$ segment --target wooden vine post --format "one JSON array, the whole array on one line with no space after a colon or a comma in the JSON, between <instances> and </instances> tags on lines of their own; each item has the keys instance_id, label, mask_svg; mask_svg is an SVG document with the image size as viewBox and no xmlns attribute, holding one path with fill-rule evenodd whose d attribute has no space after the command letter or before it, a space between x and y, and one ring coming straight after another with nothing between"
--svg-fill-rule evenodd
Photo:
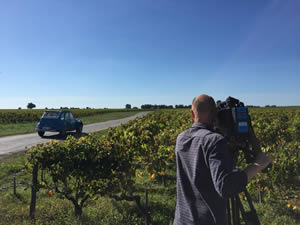
<instances>
[{"instance_id":1,"label":"wooden vine post","mask_svg":"<svg viewBox=\"0 0 300 225\"><path fill-rule=\"evenodd\" d=\"M16 178L14 175L13 180L13 193L16 197L17 196L16 187Z\"/></svg>"},{"instance_id":2,"label":"wooden vine post","mask_svg":"<svg viewBox=\"0 0 300 225\"><path fill-rule=\"evenodd\" d=\"M148 195L148 191L146 188L145 197L145 210L146 218L145 225L150 225L150 222L151 220L148 207L150 206L148 206L149 204Z\"/></svg>"},{"instance_id":3,"label":"wooden vine post","mask_svg":"<svg viewBox=\"0 0 300 225\"><path fill-rule=\"evenodd\" d=\"M30 217L31 219L35 219L36 200L36 194L38 190L38 164L35 164L33 168L32 175L32 180L31 195L30 212Z\"/></svg>"}]
</instances>

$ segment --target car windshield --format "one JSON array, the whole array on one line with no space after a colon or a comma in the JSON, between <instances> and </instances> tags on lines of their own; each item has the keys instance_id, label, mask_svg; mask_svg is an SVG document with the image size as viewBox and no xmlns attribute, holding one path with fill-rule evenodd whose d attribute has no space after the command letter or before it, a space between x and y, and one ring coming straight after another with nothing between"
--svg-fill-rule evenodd
<instances>
[{"instance_id":1,"label":"car windshield","mask_svg":"<svg viewBox=\"0 0 300 225\"><path fill-rule=\"evenodd\" d=\"M43 116L43 118L58 118L59 112L55 111L46 111Z\"/></svg>"}]
</instances>

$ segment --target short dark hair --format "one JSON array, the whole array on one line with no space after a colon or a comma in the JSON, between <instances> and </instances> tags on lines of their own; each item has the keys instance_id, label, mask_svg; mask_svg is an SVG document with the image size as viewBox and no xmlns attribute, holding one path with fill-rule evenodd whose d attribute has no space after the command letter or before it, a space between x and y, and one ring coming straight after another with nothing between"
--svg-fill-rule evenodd
<instances>
[{"instance_id":1,"label":"short dark hair","mask_svg":"<svg viewBox=\"0 0 300 225\"><path fill-rule=\"evenodd\" d=\"M201 113L207 113L214 112L216 109L216 105L214 99L210 96L206 96L208 97L203 100L196 97L193 100L192 105L192 109L198 116Z\"/></svg>"}]
</instances>

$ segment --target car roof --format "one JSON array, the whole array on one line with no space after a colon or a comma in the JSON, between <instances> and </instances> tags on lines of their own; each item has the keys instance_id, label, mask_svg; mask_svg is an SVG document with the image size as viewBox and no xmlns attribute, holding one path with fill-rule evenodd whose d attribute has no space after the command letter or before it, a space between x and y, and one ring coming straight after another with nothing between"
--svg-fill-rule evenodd
<instances>
[{"instance_id":1,"label":"car roof","mask_svg":"<svg viewBox=\"0 0 300 225\"><path fill-rule=\"evenodd\" d=\"M47 110L44 112L61 112L58 110Z\"/></svg>"},{"instance_id":2,"label":"car roof","mask_svg":"<svg viewBox=\"0 0 300 225\"><path fill-rule=\"evenodd\" d=\"M47 110L44 112L59 112L57 113L66 112L72 112L68 110Z\"/></svg>"}]
</instances>

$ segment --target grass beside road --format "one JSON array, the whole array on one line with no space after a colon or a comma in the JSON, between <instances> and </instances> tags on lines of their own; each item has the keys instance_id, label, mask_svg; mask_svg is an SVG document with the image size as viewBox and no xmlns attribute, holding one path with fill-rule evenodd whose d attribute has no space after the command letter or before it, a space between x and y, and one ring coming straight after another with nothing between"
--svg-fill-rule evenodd
<instances>
[{"instance_id":1,"label":"grass beside road","mask_svg":"<svg viewBox=\"0 0 300 225\"><path fill-rule=\"evenodd\" d=\"M5 124L0 124L0 137L21 134L33 133L36 125L38 123L34 122L29 122L31 123L25 123ZM84 125L112 120L120 119L128 117L135 115L141 111L126 111L124 112L113 112L105 113L97 115L89 116L88 117L76 118L82 120Z\"/></svg>"}]
</instances>

